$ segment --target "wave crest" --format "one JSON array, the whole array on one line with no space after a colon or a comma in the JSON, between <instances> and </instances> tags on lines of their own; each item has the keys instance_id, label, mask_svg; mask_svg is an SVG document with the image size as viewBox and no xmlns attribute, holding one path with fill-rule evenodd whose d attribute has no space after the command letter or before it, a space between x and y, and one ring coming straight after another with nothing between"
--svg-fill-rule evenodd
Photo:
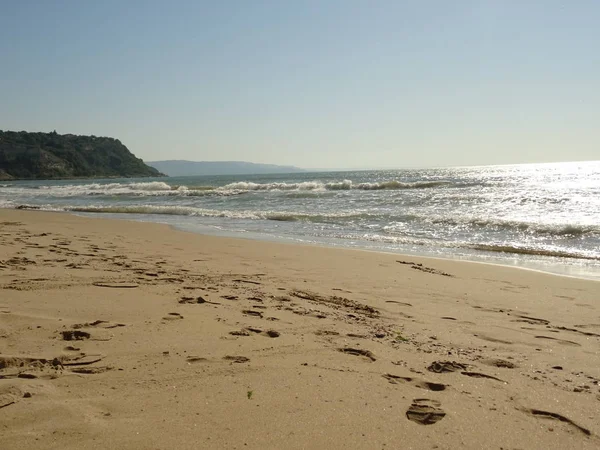
<instances>
[{"instance_id":1,"label":"wave crest","mask_svg":"<svg viewBox=\"0 0 600 450\"><path fill-rule=\"evenodd\" d=\"M31 205L21 205L20 208L36 208L76 212L93 213L126 214L146 214L169 215L226 218L257 220L268 220L284 222L293 222L302 221L320 223L342 221L354 218L360 218L369 217L368 213L353 212L332 214L314 214L290 212L266 211L254 211L242 210L238 211L224 210L216 210L193 207L180 206L152 205L135 205L101 206L92 205L88 206L70 206L62 208L33 206Z\"/></svg>"},{"instance_id":2,"label":"wave crest","mask_svg":"<svg viewBox=\"0 0 600 450\"><path fill-rule=\"evenodd\" d=\"M325 190L333 191L354 190L391 190L414 189L422 189L446 186L460 186L448 181L437 181L403 182L394 180L370 183L355 183L350 180L344 180L339 182L332 182L326 183L318 181L310 181L298 183L287 183L283 182L273 183L257 183L244 181L240 182L231 183L215 189L222 191L233 190L248 191L302 191Z\"/></svg>"},{"instance_id":3,"label":"wave crest","mask_svg":"<svg viewBox=\"0 0 600 450\"><path fill-rule=\"evenodd\" d=\"M579 236L600 234L600 226L588 224L543 224L532 222L526 222L477 218L463 218L451 217L449 218L440 218L428 219L432 224L440 225L491 228L506 231L516 231L538 235L545 235L561 237L579 237Z\"/></svg>"},{"instance_id":4,"label":"wave crest","mask_svg":"<svg viewBox=\"0 0 600 450\"><path fill-rule=\"evenodd\" d=\"M524 255L555 257L591 260L596 260L600 261L600 257L591 256L581 252L571 252L564 250L539 249L502 244L476 244L472 245L465 245L465 246L476 250L501 253L510 253Z\"/></svg>"},{"instance_id":5,"label":"wave crest","mask_svg":"<svg viewBox=\"0 0 600 450\"><path fill-rule=\"evenodd\" d=\"M101 184L103 183L57 185L26 187L21 189L34 189L40 192L40 194L52 197L104 196L204 196L214 194L215 186L192 186L178 185L172 186L167 183L158 181L152 182L112 183ZM216 195L234 195L236 192L220 192Z\"/></svg>"},{"instance_id":6,"label":"wave crest","mask_svg":"<svg viewBox=\"0 0 600 450\"><path fill-rule=\"evenodd\" d=\"M237 195L255 191L269 192L274 191L283 191L300 193L309 193L344 191L367 191L390 190L425 189L440 187L461 187L465 185L445 181L430 181L404 182L397 180L391 180L379 182L370 182L356 183L350 180L343 180L336 182L310 181L291 183L282 182L264 183L258 183L247 181L240 181L221 186L203 186L171 185L162 181L115 183L100 183L78 184L12 187L18 190L25 189L39 192L52 197L101 196L196 196L217 195L222 196Z\"/></svg>"}]
</instances>

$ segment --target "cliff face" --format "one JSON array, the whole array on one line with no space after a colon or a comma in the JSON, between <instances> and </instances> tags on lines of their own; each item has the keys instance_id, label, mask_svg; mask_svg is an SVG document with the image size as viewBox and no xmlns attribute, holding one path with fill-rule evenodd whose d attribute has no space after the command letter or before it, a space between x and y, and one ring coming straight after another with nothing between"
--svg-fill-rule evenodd
<instances>
[{"instance_id":1,"label":"cliff face","mask_svg":"<svg viewBox=\"0 0 600 450\"><path fill-rule=\"evenodd\" d=\"M106 137L68 135L61 135L54 133L40 133L0 131L0 180L15 179L89 178L112 177L152 177L163 176L159 171L147 165L140 159L135 157L119 140Z\"/></svg>"}]
</instances>

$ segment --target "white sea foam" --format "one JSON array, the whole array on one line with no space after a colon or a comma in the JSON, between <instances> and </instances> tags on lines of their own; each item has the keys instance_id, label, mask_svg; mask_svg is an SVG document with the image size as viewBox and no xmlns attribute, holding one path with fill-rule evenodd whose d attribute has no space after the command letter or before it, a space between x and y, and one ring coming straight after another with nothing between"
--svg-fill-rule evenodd
<instances>
[{"instance_id":1,"label":"white sea foam","mask_svg":"<svg viewBox=\"0 0 600 450\"><path fill-rule=\"evenodd\" d=\"M491 218L471 217L465 216L457 217L425 217L422 219L437 225L444 225L493 229L497 229L506 231L523 232L539 235L566 236L579 236L589 234L593 234L600 235L600 224L582 223L549 223L531 222L512 220L503 220L499 218Z\"/></svg>"},{"instance_id":2,"label":"white sea foam","mask_svg":"<svg viewBox=\"0 0 600 450\"><path fill-rule=\"evenodd\" d=\"M221 187L217 188L217 190L222 191L277 191L300 190L321 190L325 189L325 183L315 181L296 183L269 183L263 184L244 181L240 182L231 183Z\"/></svg>"},{"instance_id":3,"label":"white sea foam","mask_svg":"<svg viewBox=\"0 0 600 450\"><path fill-rule=\"evenodd\" d=\"M183 185L174 187L164 182L158 182L109 183L72 184L64 185L55 185L29 186L12 185L7 187L5 193L16 195L58 197L105 196L133 196L138 197L147 196L151 197L170 196L203 196L210 195L214 191L214 187L208 186L202 186L188 187ZM220 192L215 195L234 195L236 192Z\"/></svg>"},{"instance_id":4,"label":"white sea foam","mask_svg":"<svg viewBox=\"0 0 600 450\"><path fill-rule=\"evenodd\" d=\"M326 214L312 214L295 212L273 211L227 210L218 210L202 208L171 205L119 205L109 206L90 205L86 206L66 206L60 210L77 212L123 214L146 214L192 216L203 217L216 217L236 219L261 220L267 220L287 222L304 221L321 223L352 218L362 218L370 216L366 213L354 212L345 212ZM42 209L55 208L46 204Z\"/></svg>"},{"instance_id":5,"label":"white sea foam","mask_svg":"<svg viewBox=\"0 0 600 450\"><path fill-rule=\"evenodd\" d=\"M140 196L199 196L216 195L223 196L238 195L253 191L275 191L316 192L362 190L370 191L375 190L389 190L422 189L440 187L452 184L444 181L406 183L398 181L371 182L355 183L350 180L343 180L334 182L310 181L295 183L276 182L272 183L258 183L247 181L237 182L218 187L210 186L195 186L177 185L173 186L161 181L121 183L105 183L71 184L61 185L53 184L37 186L19 185L7 185L6 189L16 194L59 197L92 196L104 195L109 196L123 195Z\"/></svg>"},{"instance_id":6,"label":"white sea foam","mask_svg":"<svg viewBox=\"0 0 600 450\"><path fill-rule=\"evenodd\" d=\"M371 183L367 182L356 184L350 180L344 180L337 182L327 182L315 181L296 183L288 183L280 182L263 184L245 181L228 184L217 189L221 191L231 190L254 191L282 191L329 190L333 191L354 190L391 190L414 189L422 189L439 187L452 185L452 183L447 181L402 182L395 180Z\"/></svg>"}]
</instances>

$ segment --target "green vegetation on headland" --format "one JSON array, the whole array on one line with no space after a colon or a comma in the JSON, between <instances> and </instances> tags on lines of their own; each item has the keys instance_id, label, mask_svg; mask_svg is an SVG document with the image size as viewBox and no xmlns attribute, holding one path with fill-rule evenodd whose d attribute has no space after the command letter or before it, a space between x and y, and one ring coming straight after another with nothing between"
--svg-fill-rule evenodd
<instances>
[{"instance_id":1,"label":"green vegetation on headland","mask_svg":"<svg viewBox=\"0 0 600 450\"><path fill-rule=\"evenodd\" d=\"M164 176L158 170L145 164L141 159L135 157L119 140L107 137L69 135L60 135L55 132L48 133L36 132L16 132L0 130L0 180L23 179L53 179L86 178L143 177L153 177Z\"/></svg>"}]
</instances>

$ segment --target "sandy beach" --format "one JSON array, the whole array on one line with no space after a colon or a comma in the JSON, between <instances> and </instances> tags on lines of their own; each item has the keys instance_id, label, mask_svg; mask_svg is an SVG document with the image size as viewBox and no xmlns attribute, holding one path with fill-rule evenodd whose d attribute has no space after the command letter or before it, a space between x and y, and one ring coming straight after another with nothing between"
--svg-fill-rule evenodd
<instances>
[{"instance_id":1,"label":"sandy beach","mask_svg":"<svg viewBox=\"0 0 600 450\"><path fill-rule=\"evenodd\" d=\"M314 448L401 449L489 448L494 449L600 448L600 282L491 265L197 235L174 230L164 225L88 218L48 212L0 210L0 431L2 449L310 449Z\"/></svg>"}]
</instances>

